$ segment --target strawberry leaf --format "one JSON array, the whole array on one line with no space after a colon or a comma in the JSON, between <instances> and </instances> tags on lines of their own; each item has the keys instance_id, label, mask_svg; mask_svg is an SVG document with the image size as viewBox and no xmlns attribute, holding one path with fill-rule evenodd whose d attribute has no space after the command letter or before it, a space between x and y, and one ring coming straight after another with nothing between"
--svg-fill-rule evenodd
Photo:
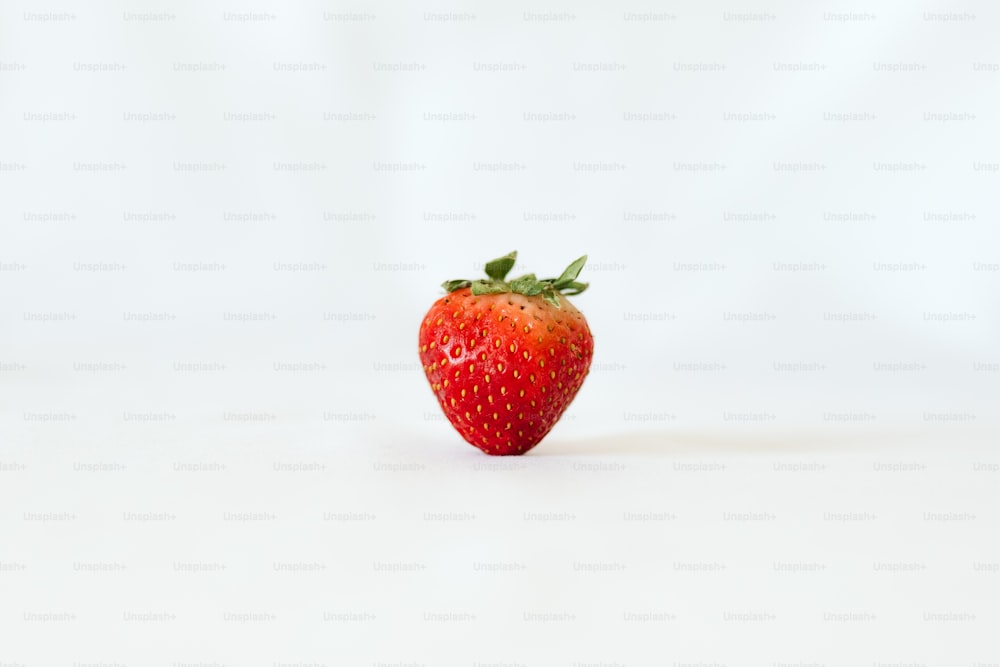
<instances>
[{"instance_id":1,"label":"strawberry leaf","mask_svg":"<svg viewBox=\"0 0 1000 667\"><path fill-rule=\"evenodd\" d=\"M582 293L589 285L589 283L583 283L574 281L559 289L561 294L570 295L574 295Z\"/></svg>"},{"instance_id":2,"label":"strawberry leaf","mask_svg":"<svg viewBox=\"0 0 1000 667\"><path fill-rule=\"evenodd\" d=\"M554 287L558 290L568 286L576 280L587 260L587 254L571 263L554 283Z\"/></svg>"},{"instance_id":3,"label":"strawberry leaf","mask_svg":"<svg viewBox=\"0 0 1000 667\"><path fill-rule=\"evenodd\" d=\"M485 272L490 278L496 281L503 281L514 266L518 252L514 251L504 256L493 260L485 264Z\"/></svg>"},{"instance_id":4,"label":"strawberry leaf","mask_svg":"<svg viewBox=\"0 0 1000 667\"><path fill-rule=\"evenodd\" d=\"M472 294L479 295L505 293L510 291L509 286L503 282L480 280L472 281L471 287Z\"/></svg>"},{"instance_id":5,"label":"strawberry leaf","mask_svg":"<svg viewBox=\"0 0 1000 667\"><path fill-rule=\"evenodd\" d=\"M529 290L535 289L539 282L534 274L527 274L510 282L510 288L512 292L528 295L530 296ZM535 295L542 290L539 286L534 293Z\"/></svg>"},{"instance_id":6,"label":"strawberry leaf","mask_svg":"<svg viewBox=\"0 0 1000 667\"><path fill-rule=\"evenodd\" d=\"M450 280L442 283L442 287L445 291L450 293L463 288L471 286L471 281L467 280Z\"/></svg>"},{"instance_id":7,"label":"strawberry leaf","mask_svg":"<svg viewBox=\"0 0 1000 667\"><path fill-rule=\"evenodd\" d=\"M541 295L544 300L552 305L557 308L562 307L558 298L558 293L554 290L550 288L545 290L541 292Z\"/></svg>"}]
</instances>

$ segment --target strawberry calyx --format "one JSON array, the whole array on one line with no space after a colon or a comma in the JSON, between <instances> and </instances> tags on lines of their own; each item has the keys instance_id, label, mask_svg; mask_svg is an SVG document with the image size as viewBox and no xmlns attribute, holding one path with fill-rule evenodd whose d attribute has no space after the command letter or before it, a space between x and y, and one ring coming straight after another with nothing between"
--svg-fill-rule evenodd
<instances>
[{"instance_id":1,"label":"strawberry calyx","mask_svg":"<svg viewBox=\"0 0 1000 667\"><path fill-rule=\"evenodd\" d=\"M587 259L585 255L572 262L558 278L539 279L533 274L526 274L507 282L506 277L515 264L518 252L514 251L504 256L493 260L484 265L488 279L469 280L465 279L451 280L444 282L441 286L450 293L470 286L473 295L482 295L508 293L515 293L527 296L540 296L555 307L560 308L559 295L574 295L582 293L590 284L576 281Z\"/></svg>"}]
</instances>

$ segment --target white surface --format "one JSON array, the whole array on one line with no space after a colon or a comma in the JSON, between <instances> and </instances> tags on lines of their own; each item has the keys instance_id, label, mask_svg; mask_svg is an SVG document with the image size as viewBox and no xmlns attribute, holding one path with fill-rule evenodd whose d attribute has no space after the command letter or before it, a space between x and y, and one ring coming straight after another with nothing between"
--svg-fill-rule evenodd
<instances>
[{"instance_id":1,"label":"white surface","mask_svg":"<svg viewBox=\"0 0 1000 667\"><path fill-rule=\"evenodd\" d=\"M987 4L882 3L867 8L775 2L747 8L724 4L487 6L180 3L164 6L107 3L46 7L10 2L0 13L0 665L706 665L970 665L999 663L998 423L998 180L1000 176L1000 16ZM549 274L586 251L591 290L575 299L596 335L593 373L557 430L527 457L492 459L464 444L442 419L417 364L416 327L444 279L478 275L485 261L517 248L521 270Z\"/></svg>"}]
</instances>

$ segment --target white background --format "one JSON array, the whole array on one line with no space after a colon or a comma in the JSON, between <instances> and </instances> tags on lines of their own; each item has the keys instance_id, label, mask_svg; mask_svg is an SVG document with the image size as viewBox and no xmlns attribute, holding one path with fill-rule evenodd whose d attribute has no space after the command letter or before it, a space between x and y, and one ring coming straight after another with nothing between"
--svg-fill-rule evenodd
<instances>
[{"instance_id":1,"label":"white background","mask_svg":"<svg viewBox=\"0 0 1000 667\"><path fill-rule=\"evenodd\" d=\"M809 3L345 4L309 3L2 3L0 21L0 665L566 665L978 665L999 663L998 388L1000 9L988 2ZM528 457L492 459L465 444L440 416L415 354L417 326L445 279L479 276L484 261L519 249L519 271L554 275L584 252L591 289L575 299L596 335L592 375L559 426Z\"/></svg>"}]
</instances>

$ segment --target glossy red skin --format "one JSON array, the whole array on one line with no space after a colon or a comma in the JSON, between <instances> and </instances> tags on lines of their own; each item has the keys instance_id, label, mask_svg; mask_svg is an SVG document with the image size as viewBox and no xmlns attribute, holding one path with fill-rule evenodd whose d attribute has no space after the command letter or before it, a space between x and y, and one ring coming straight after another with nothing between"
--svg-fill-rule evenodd
<instances>
[{"instance_id":1,"label":"glossy red skin","mask_svg":"<svg viewBox=\"0 0 1000 667\"><path fill-rule=\"evenodd\" d=\"M476 296L466 287L440 298L427 313L419 331L419 350L425 373L447 418L466 441L490 455L516 455L525 453L539 443L559 419L578 392L589 371L594 341L584 316L562 295L559 309L537 296L531 297L512 293Z\"/></svg>"}]
</instances>

